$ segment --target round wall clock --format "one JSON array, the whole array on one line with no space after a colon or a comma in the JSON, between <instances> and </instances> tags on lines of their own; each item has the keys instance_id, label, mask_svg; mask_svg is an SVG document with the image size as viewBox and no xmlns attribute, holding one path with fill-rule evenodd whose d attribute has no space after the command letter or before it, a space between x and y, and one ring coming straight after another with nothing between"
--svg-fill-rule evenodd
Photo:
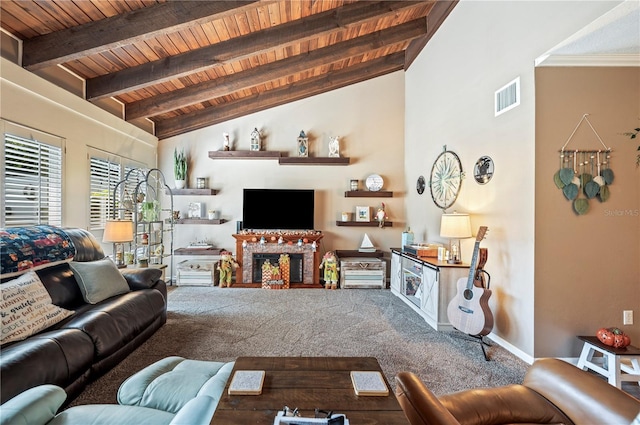
<instances>
[{"instance_id":1,"label":"round wall clock","mask_svg":"<svg viewBox=\"0 0 640 425\"><path fill-rule=\"evenodd\" d=\"M422 175L418 177L416 185L416 189L418 193L419 194L423 194L424 191L426 187L426 182L424 176L423 177Z\"/></svg>"},{"instance_id":2,"label":"round wall clock","mask_svg":"<svg viewBox=\"0 0 640 425\"><path fill-rule=\"evenodd\" d=\"M445 150L436 158L431 171L430 184L431 195L434 202L439 208L444 209L449 208L456 200L460 190L463 176L462 167L459 157L453 151L447 151L445 146Z\"/></svg>"},{"instance_id":3,"label":"round wall clock","mask_svg":"<svg viewBox=\"0 0 640 425\"><path fill-rule=\"evenodd\" d=\"M376 174L369 175L366 179L365 183L368 190L373 191L379 191L382 189L384 181L383 181L382 177Z\"/></svg>"}]
</instances>

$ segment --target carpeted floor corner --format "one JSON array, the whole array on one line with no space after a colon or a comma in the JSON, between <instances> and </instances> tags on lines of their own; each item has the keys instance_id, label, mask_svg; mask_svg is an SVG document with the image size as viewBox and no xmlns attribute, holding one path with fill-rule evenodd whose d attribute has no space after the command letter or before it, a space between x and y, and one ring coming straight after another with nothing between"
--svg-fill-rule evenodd
<instances>
[{"instance_id":1,"label":"carpeted floor corner","mask_svg":"<svg viewBox=\"0 0 640 425\"><path fill-rule=\"evenodd\" d=\"M116 403L117 389L124 380L137 371L162 358L174 355L201 360L231 361L240 356L372 356L378 359L389 382L393 385L396 372L407 370L415 373L438 395L475 387L491 387L522 382L528 364L497 345L487 348L491 360L486 362L478 342L465 340L463 335L435 331L418 315L388 290L331 290L311 289L275 290L185 286L171 289L168 298L168 321L158 332L111 371L88 387L72 404Z\"/></svg>"}]
</instances>

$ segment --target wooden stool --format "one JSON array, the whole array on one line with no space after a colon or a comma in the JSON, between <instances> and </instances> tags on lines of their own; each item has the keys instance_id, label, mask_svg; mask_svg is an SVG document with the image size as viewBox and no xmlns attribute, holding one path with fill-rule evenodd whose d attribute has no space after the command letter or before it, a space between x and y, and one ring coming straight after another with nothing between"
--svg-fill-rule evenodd
<instances>
[{"instance_id":1,"label":"wooden stool","mask_svg":"<svg viewBox=\"0 0 640 425\"><path fill-rule=\"evenodd\" d=\"M591 336L577 336L581 340L585 342L578 362L577 367L583 370L590 369L608 378L608 383L620 389L623 381L640 383L640 349L630 345L624 348L615 348L604 344L599 341L597 337ZM593 363L593 357L596 351L602 354L602 364Z\"/></svg>"}]
</instances>

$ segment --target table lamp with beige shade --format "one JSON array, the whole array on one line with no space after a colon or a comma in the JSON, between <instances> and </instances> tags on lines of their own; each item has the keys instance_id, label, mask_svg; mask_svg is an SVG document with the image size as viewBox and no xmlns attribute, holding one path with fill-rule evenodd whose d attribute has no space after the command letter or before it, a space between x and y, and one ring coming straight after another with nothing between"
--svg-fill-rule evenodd
<instances>
[{"instance_id":1,"label":"table lamp with beige shade","mask_svg":"<svg viewBox=\"0 0 640 425\"><path fill-rule=\"evenodd\" d=\"M441 223L440 236L444 238L449 238L449 247L450 255L448 262L452 264L457 264L461 263L460 243L460 239L472 237L470 221L469 215L464 213L458 213L454 211L453 213L444 213L441 218Z\"/></svg>"},{"instance_id":2,"label":"table lamp with beige shade","mask_svg":"<svg viewBox=\"0 0 640 425\"><path fill-rule=\"evenodd\" d=\"M102 241L108 243L113 243L113 251L116 264L119 268L127 267L124 262L123 243L132 242L133 240L133 222L130 220L114 220L107 220L106 222Z\"/></svg>"}]
</instances>

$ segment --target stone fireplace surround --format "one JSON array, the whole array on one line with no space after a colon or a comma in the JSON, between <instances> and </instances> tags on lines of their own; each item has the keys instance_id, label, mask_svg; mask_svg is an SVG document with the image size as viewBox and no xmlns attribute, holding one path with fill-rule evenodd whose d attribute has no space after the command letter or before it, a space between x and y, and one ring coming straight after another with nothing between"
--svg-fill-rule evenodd
<instances>
[{"instance_id":1,"label":"stone fireplace surround","mask_svg":"<svg viewBox=\"0 0 640 425\"><path fill-rule=\"evenodd\" d=\"M251 286L261 285L261 282L253 282L253 254L303 254L303 285L320 284L319 266L320 262L320 241L323 236L321 232L315 231L289 232L246 232L232 235L236 240L236 260L239 264L241 273L236 272L236 284ZM267 240L265 244L260 244L260 240L263 236ZM303 239L303 245L298 247L298 240ZM314 252L312 244L315 240L317 246ZM283 237L283 244L278 243L279 237ZM243 242L247 243L243 246Z\"/></svg>"}]
</instances>

